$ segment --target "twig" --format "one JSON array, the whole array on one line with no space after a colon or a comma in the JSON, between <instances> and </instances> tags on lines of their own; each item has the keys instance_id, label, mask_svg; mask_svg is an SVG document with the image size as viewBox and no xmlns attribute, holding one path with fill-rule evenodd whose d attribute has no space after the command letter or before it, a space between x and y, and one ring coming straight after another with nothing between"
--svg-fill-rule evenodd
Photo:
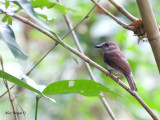
<instances>
[{"instance_id":1,"label":"twig","mask_svg":"<svg viewBox=\"0 0 160 120\"><path fill-rule=\"evenodd\" d=\"M58 45L57 41L52 48L39 60L27 73L26 72L27 77L39 64L51 51Z\"/></svg>"},{"instance_id":2,"label":"twig","mask_svg":"<svg viewBox=\"0 0 160 120\"><path fill-rule=\"evenodd\" d=\"M123 6L119 4L114 0L107 0L114 6L123 14L129 19L134 22L135 21L139 20L138 19L128 12Z\"/></svg>"},{"instance_id":3,"label":"twig","mask_svg":"<svg viewBox=\"0 0 160 120\"><path fill-rule=\"evenodd\" d=\"M65 43L63 43L64 44L66 49L67 49L78 56L82 59L88 63L92 65L98 69L103 72L112 79L118 84L131 94L145 109L151 116L154 119L158 119L158 118L149 107L138 95L136 92L131 91L129 87L125 85L122 81L118 80L117 77L108 72L107 70L95 62L93 61L83 54L77 51L73 48L67 44ZM49 32L45 30L39 26L33 23L27 19L18 15L14 14L15 15L11 16L22 22L31 26L39 31L43 33L49 37L53 40L57 42L62 45L62 43L59 42L56 38L55 36L54 36Z\"/></svg>"},{"instance_id":4,"label":"twig","mask_svg":"<svg viewBox=\"0 0 160 120\"><path fill-rule=\"evenodd\" d=\"M37 65L35 65L28 71L26 75L28 75L32 72L34 68L38 66L41 61L53 50L59 43L57 42L52 46L54 47L51 47L48 51L36 64ZM62 40L68 36L73 30L79 26L82 22L88 18L90 14L96 6L94 4L94 6L82 20L74 27L62 38Z\"/></svg>"},{"instance_id":5,"label":"twig","mask_svg":"<svg viewBox=\"0 0 160 120\"><path fill-rule=\"evenodd\" d=\"M18 106L19 106L23 113L22 113L24 116L25 120L27 120L26 113L22 107L17 101L18 100L15 100Z\"/></svg>"},{"instance_id":6,"label":"twig","mask_svg":"<svg viewBox=\"0 0 160 120\"><path fill-rule=\"evenodd\" d=\"M8 91L7 89L7 91L3 93L0 97L0 100ZM16 84L14 84L11 88L10 86L10 90L16 86Z\"/></svg>"},{"instance_id":7,"label":"twig","mask_svg":"<svg viewBox=\"0 0 160 120\"><path fill-rule=\"evenodd\" d=\"M74 40L77 47L80 53L84 54L83 50L82 49L77 36L74 30L73 29L72 23L71 22L68 16L66 15L64 15L64 18L69 29L70 30L72 30L71 35L72 33L73 40ZM100 97L101 100L107 111L112 119L112 120L116 120L116 118L109 105L104 97ZM92 80L96 81L96 80L90 67L88 63L84 61L85 66L88 72L91 79ZM61 5L61 1L60 0L56 0L60 3ZM101 94L103 96L104 96L102 92Z\"/></svg>"},{"instance_id":8,"label":"twig","mask_svg":"<svg viewBox=\"0 0 160 120\"><path fill-rule=\"evenodd\" d=\"M11 92L9 87L8 84L7 80L3 79L3 80L8 92L9 98L12 108L14 116L14 119L17 120L18 120L17 114L16 113L16 109L15 109L13 101ZM3 71L4 71L3 60L2 56L0 54L0 59L2 70Z\"/></svg>"},{"instance_id":9,"label":"twig","mask_svg":"<svg viewBox=\"0 0 160 120\"><path fill-rule=\"evenodd\" d=\"M45 55L32 67L26 74L27 75L29 75L39 64L53 49L58 45L58 42L57 42L52 46L54 47L51 47ZM90 13L92 12L95 7L95 5L82 20L71 30L62 38L62 40L68 36L72 31L73 30L77 27L85 20L89 17ZM0 98L1 99L7 92L7 91L1 95ZM14 88L16 85L14 84L10 89Z\"/></svg>"},{"instance_id":10,"label":"twig","mask_svg":"<svg viewBox=\"0 0 160 120\"><path fill-rule=\"evenodd\" d=\"M149 0L137 0L137 3L140 11L144 26L145 30L147 34L148 40L152 48L152 50L154 54L155 59L158 67L160 73L160 51L159 53L160 47L160 35L158 26L156 22L156 19L155 19L153 11Z\"/></svg>"},{"instance_id":11,"label":"twig","mask_svg":"<svg viewBox=\"0 0 160 120\"><path fill-rule=\"evenodd\" d=\"M94 4L108 16L118 23L120 25L129 30L130 30L134 31L134 27L132 26L130 26L121 21L114 16L108 11L105 9L100 5L96 2L94 1L96 0L91 0Z\"/></svg>"}]
</instances>

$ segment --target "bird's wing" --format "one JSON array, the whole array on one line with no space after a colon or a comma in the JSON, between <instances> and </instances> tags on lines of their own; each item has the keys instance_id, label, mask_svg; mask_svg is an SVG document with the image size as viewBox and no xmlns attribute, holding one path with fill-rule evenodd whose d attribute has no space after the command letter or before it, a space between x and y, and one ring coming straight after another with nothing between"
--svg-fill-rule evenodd
<instances>
[{"instance_id":1,"label":"bird's wing","mask_svg":"<svg viewBox=\"0 0 160 120\"><path fill-rule=\"evenodd\" d=\"M108 51L104 53L103 58L104 60L107 64L115 69L120 71L124 74L128 74L132 71L130 66L126 58L121 51L115 50L111 50L113 51Z\"/></svg>"}]
</instances>

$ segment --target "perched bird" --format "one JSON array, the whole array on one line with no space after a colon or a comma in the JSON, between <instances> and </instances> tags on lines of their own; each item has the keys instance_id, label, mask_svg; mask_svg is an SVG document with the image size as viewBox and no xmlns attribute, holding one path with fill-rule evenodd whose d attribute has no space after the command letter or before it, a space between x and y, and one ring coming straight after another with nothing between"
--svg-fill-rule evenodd
<instances>
[{"instance_id":1,"label":"perched bird","mask_svg":"<svg viewBox=\"0 0 160 120\"><path fill-rule=\"evenodd\" d=\"M122 53L117 45L113 42L112 42L108 41L110 42L105 42L99 45L94 46L97 48L101 48L103 52L103 60L105 64L110 72L113 71L115 74L124 75L126 78L132 91L138 91L134 82L133 76L132 74L132 70L126 58L123 53Z\"/></svg>"}]
</instances>

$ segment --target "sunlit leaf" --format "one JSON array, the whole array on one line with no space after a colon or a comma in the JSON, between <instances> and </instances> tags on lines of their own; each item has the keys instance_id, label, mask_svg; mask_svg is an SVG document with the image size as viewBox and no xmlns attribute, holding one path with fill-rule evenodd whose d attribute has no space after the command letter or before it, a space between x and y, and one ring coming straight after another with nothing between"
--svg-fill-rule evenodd
<instances>
[{"instance_id":1,"label":"sunlit leaf","mask_svg":"<svg viewBox=\"0 0 160 120\"><path fill-rule=\"evenodd\" d=\"M36 14L41 17L48 22L52 23L56 20L54 18L50 18L47 16L43 14Z\"/></svg>"},{"instance_id":2,"label":"sunlit leaf","mask_svg":"<svg viewBox=\"0 0 160 120\"><path fill-rule=\"evenodd\" d=\"M27 59L27 55L21 50L19 46L16 42L14 33L9 25L0 23L0 36L1 40L3 40L8 46L13 54L16 58L23 59L23 60Z\"/></svg>"},{"instance_id":3,"label":"sunlit leaf","mask_svg":"<svg viewBox=\"0 0 160 120\"><path fill-rule=\"evenodd\" d=\"M10 2L6 0L5 3L5 7L8 8L10 4Z\"/></svg>"},{"instance_id":4,"label":"sunlit leaf","mask_svg":"<svg viewBox=\"0 0 160 120\"><path fill-rule=\"evenodd\" d=\"M41 8L41 9L45 7L50 8L54 8L61 12L61 13L66 14L67 9L68 10L73 12L77 12L76 11L70 8L68 8L63 5L57 3L51 2L48 0L32 0L30 1L33 7L36 8Z\"/></svg>"},{"instance_id":5,"label":"sunlit leaf","mask_svg":"<svg viewBox=\"0 0 160 120\"><path fill-rule=\"evenodd\" d=\"M73 93L80 94L86 96L100 96L100 93L103 92L109 92L110 90L108 88L101 84L97 82L90 80L66 80L62 81L59 81L51 84L46 87L42 93L46 95L61 94L69 94Z\"/></svg>"},{"instance_id":6,"label":"sunlit leaf","mask_svg":"<svg viewBox=\"0 0 160 120\"><path fill-rule=\"evenodd\" d=\"M29 4L31 3L26 0L11 0L12 2L16 4L22 8L23 8L24 11L33 19L42 27L47 30L51 31L51 30L47 25L37 18L37 15L32 6L33 5Z\"/></svg>"}]
</instances>

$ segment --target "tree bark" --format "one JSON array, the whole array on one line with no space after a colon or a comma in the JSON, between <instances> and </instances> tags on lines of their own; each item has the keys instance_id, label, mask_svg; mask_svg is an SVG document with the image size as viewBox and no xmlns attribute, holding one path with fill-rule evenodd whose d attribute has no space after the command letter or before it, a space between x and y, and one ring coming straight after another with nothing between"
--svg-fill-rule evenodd
<instances>
[{"instance_id":1,"label":"tree bark","mask_svg":"<svg viewBox=\"0 0 160 120\"><path fill-rule=\"evenodd\" d=\"M140 12L143 22L145 30L147 34L148 40L150 44L155 58L159 71L160 74L160 35L158 26L156 22L152 8L149 0L136 0L139 8Z\"/></svg>"}]
</instances>

